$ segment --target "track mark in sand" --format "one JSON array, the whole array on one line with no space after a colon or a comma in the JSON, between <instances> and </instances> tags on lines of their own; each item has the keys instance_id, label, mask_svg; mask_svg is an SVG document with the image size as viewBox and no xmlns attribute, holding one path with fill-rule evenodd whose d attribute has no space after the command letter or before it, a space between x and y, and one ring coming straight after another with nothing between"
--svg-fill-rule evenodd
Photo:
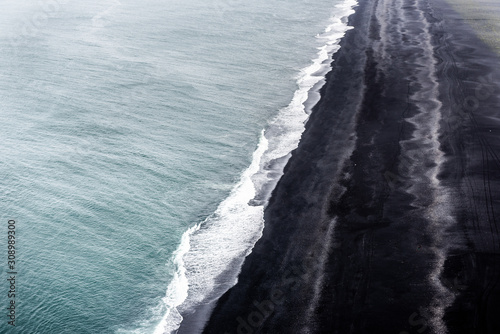
<instances>
[{"instance_id":1,"label":"track mark in sand","mask_svg":"<svg viewBox=\"0 0 500 334\"><path fill-rule=\"evenodd\" d=\"M476 114L481 111L483 105L491 96L495 95L497 87L493 88L491 78L487 77L479 77L474 84L474 94L469 92L460 78L463 75L451 50L449 33L443 33L439 40L439 45L436 49L438 55L443 62L442 67L443 76L451 80L446 96L452 107L449 118L446 122L448 134L443 138L451 137L450 143L459 143L462 131L461 124L471 124L470 132L474 137L481 158L481 183L476 182L466 171L468 162L462 159L459 166L463 175L464 190L470 194L468 204L471 214L472 227L479 233L475 233L481 241L472 243L477 251L487 251L492 249L500 250L500 243L498 221L498 213L494 201L494 195L491 172L492 168L500 169L500 157L482 132ZM461 151L466 149L455 144L452 149ZM480 210L477 203L484 201L484 209ZM490 230L487 237L480 231ZM432 13L433 18L442 22L443 18L435 18ZM475 105L469 104L475 100ZM476 200L483 198L484 200Z\"/></svg>"}]
</instances>

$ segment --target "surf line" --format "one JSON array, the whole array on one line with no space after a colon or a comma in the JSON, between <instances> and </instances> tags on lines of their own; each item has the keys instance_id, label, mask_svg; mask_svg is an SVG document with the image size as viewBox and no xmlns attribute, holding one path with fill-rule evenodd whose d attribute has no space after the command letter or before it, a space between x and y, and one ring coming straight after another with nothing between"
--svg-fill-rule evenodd
<instances>
[{"instance_id":1,"label":"surf line","mask_svg":"<svg viewBox=\"0 0 500 334\"><path fill-rule=\"evenodd\" d=\"M315 38L324 42L310 65L301 70L297 83L298 87L289 105L282 109L262 134L250 167L242 173L242 177L229 196L219 206L213 215L189 230L183 235L181 245L175 254L174 264L178 267L176 277L168 287L164 302L165 313L153 334L173 333L178 329L183 319L182 312L191 313L200 305L214 303L220 296L237 283L237 278L245 257L250 254L256 242L261 236L264 225L263 214L271 192L283 174L283 169L291 155L292 151L297 147L313 105L318 100L319 92L324 83L325 75L329 72L332 55L340 49L339 42L347 30L353 29L347 23L346 18L354 12L355 0L347 0L335 6L336 11L331 18L331 24ZM299 271L297 276L285 278L296 282L304 274ZM269 310L269 303L259 304L263 310ZM215 279L223 273L226 281L220 282Z\"/></svg>"},{"instance_id":2,"label":"surf line","mask_svg":"<svg viewBox=\"0 0 500 334\"><path fill-rule=\"evenodd\" d=\"M404 157L412 163L406 163L410 182L409 191L414 197L412 204L420 210L428 222L427 231L433 240L430 250L434 255L435 259L432 269L428 276L428 281L434 292L432 300L427 307L430 314L430 325L435 333L447 333L447 328L443 319L446 308L453 302L455 295L441 281L444 265L450 246L445 239L446 229L457 223L452 216L449 195L446 188L441 183L438 177L445 159L444 153L440 148L439 133L442 116L442 103L439 99L439 82L437 76L437 60L434 54L434 47L432 43L431 23L427 20L421 1L417 1L399 15L407 25L407 30L418 29L416 34L407 33L411 43L421 52L419 57L414 60L415 78L419 85L410 96L409 100L416 106L419 112L405 121L413 125L415 129L410 139L401 142L402 154L403 158L400 167L404 167ZM429 204L429 195L432 200Z\"/></svg>"}]
</instances>

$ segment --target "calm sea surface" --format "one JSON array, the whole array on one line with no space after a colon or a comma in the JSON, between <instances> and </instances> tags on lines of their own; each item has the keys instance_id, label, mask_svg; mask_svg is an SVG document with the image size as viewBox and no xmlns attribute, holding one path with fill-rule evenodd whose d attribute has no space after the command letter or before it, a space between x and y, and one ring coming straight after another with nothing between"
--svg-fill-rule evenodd
<instances>
[{"instance_id":1,"label":"calm sea surface","mask_svg":"<svg viewBox=\"0 0 500 334\"><path fill-rule=\"evenodd\" d=\"M217 286L213 278L221 272L237 275L239 259L249 252L262 231L262 208L291 149L295 148L308 113L304 106L310 90L317 89L328 66L328 59L346 28L341 19L355 3L338 0L298 1L178 0L85 0L3 0L0 5L0 171L2 246L0 301L3 310L0 325L1 333L162 333L175 329L181 319L178 313L224 291L233 281ZM7 220L16 220L16 329L7 324ZM310 93L310 104L317 97ZM257 194L259 199L248 204Z\"/></svg>"}]
</instances>

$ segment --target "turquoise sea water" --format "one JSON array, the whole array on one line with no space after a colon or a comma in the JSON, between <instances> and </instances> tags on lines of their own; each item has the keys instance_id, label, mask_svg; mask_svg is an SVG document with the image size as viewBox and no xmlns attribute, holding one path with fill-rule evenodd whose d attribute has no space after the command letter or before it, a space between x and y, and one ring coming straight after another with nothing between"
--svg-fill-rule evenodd
<instances>
[{"instance_id":1,"label":"turquoise sea water","mask_svg":"<svg viewBox=\"0 0 500 334\"><path fill-rule=\"evenodd\" d=\"M347 27L340 20L354 3L334 0L307 1L171 0L74 1L70 0L4 1L0 5L0 86L0 174L2 231L6 237L8 219L17 220L17 314L15 330L1 316L1 333L160 333L173 331L182 319L179 313L223 292L235 281L218 282L213 278L222 273L236 277L238 265L260 235L262 209L289 151L296 145L307 116L302 105L313 87L317 88L328 66L328 57L336 48L336 43ZM1 263L1 291L7 291L7 255ZM5 310L9 298L1 297L0 303ZM252 205L246 204L256 195L260 196Z\"/></svg>"}]
</instances>

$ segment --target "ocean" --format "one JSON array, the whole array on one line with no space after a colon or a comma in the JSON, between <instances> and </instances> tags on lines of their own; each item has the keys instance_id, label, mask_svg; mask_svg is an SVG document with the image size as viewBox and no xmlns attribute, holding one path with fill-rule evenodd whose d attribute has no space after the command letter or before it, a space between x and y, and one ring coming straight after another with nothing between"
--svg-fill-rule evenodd
<instances>
[{"instance_id":1,"label":"ocean","mask_svg":"<svg viewBox=\"0 0 500 334\"><path fill-rule=\"evenodd\" d=\"M357 2L350 0L289 1L195 0L116 0L108 1L40 0L4 1L0 4L0 110L2 126L0 133L0 181L3 249L7 249L8 220L16 221L16 326L9 325L4 314L0 323L1 333L171 333L179 327L185 313L215 300L235 283L242 262L262 233L264 207L293 149L297 146L312 106L316 103L333 53L338 49L338 42L348 28L345 19ZM9 306L7 250L1 268L2 310Z\"/></svg>"}]
</instances>

